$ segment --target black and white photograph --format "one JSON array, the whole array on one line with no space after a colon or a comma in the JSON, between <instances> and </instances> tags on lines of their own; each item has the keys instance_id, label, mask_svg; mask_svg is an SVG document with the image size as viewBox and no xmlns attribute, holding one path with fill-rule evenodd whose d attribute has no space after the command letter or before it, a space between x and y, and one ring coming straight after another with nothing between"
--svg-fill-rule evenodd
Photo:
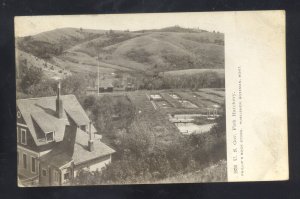
<instances>
[{"instance_id":1,"label":"black and white photograph","mask_svg":"<svg viewBox=\"0 0 300 199\"><path fill-rule=\"evenodd\" d=\"M297 165L297 114L297 46L297 6L288 7L286 3L254 3L246 8L242 2L233 7L231 3L195 1L191 2L119 1L112 0L84 2L78 1L15 1L4 0L1 4L1 37L0 41L1 61L1 123L2 131L0 140L1 198L136 198L256 198L297 198L297 193L292 189L298 186Z\"/></svg>"},{"instance_id":2,"label":"black and white photograph","mask_svg":"<svg viewBox=\"0 0 300 199\"><path fill-rule=\"evenodd\" d=\"M225 49L224 34L204 20L192 21L178 15L179 20L172 20L168 17L151 15L134 14L136 15L53 16L17 17L15 21L16 31L15 45L16 51L17 160L18 187L41 186L60 186L177 183L227 182L226 135L225 92Z\"/></svg>"}]
</instances>

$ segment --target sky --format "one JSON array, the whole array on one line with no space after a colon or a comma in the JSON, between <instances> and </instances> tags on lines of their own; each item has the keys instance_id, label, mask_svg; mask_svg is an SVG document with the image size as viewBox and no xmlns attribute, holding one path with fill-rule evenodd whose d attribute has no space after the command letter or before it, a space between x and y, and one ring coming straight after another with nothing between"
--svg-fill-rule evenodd
<instances>
[{"instance_id":1,"label":"sky","mask_svg":"<svg viewBox=\"0 0 300 199\"><path fill-rule=\"evenodd\" d=\"M19 37L38 34L38 33L55 29L69 27L90 29L115 30L128 30L132 31L144 29L157 29L177 25L186 28L198 28L210 31L217 31L222 32L226 23L224 15L226 12L204 12L192 13L170 13L136 14L116 14L82 15L66 15L32 16L21 16L15 17L15 36Z\"/></svg>"}]
</instances>

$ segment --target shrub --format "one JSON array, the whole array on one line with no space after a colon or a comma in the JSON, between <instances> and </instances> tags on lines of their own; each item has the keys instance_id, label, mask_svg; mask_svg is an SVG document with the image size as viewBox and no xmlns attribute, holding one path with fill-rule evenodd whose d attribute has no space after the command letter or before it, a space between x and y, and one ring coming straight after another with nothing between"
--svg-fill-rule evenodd
<instances>
[{"instance_id":1,"label":"shrub","mask_svg":"<svg viewBox=\"0 0 300 199\"><path fill-rule=\"evenodd\" d=\"M23 66L23 75L21 79L20 86L24 93L28 93L28 89L31 85L32 86L36 85L40 83L43 77L43 73L41 69L36 67L29 67L25 66L24 68Z\"/></svg>"}]
</instances>

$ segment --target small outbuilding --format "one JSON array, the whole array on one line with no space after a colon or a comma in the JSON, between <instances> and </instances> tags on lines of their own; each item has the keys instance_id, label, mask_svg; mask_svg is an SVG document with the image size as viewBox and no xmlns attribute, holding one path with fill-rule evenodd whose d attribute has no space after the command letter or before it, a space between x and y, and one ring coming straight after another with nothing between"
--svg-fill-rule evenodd
<instances>
[{"instance_id":1,"label":"small outbuilding","mask_svg":"<svg viewBox=\"0 0 300 199\"><path fill-rule=\"evenodd\" d=\"M113 90L114 88L112 83L107 81L102 81L99 86L99 93L108 92L113 92Z\"/></svg>"}]
</instances>

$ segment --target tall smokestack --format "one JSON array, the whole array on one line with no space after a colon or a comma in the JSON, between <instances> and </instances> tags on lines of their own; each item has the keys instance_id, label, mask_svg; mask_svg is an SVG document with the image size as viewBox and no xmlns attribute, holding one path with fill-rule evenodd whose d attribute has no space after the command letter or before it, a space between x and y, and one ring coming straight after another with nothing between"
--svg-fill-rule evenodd
<instances>
[{"instance_id":1,"label":"tall smokestack","mask_svg":"<svg viewBox=\"0 0 300 199\"><path fill-rule=\"evenodd\" d=\"M59 82L57 86L57 92L56 107L56 114L58 118L62 118L63 114L63 103L61 99L60 92L61 87L60 82Z\"/></svg>"},{"instance_id":2,"label":"tall smokestack","mask_svg":"<svg viewBox=\"0 0 300 199\"><path fill-rule=\"evenodd\" d=\"M92 138L91 123L90 121L89 124L89 135L88 148L91 153L94 149L94 140Z\"/></svg>"}]
</instances>

